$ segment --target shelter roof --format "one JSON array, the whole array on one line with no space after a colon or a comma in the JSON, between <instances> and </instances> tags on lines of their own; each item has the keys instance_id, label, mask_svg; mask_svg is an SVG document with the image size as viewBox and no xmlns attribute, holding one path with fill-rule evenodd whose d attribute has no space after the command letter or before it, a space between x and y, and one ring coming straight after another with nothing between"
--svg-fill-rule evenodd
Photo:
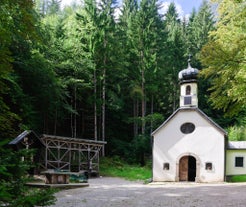
<instances>
[{"instance_id":1,"label":"shelter roof","mask_svg":"<svg viewBox=\"0 0 246 207\"><path fill-rule=\"evenodd\" d=\"M89 139L74 138L68 137L58 136L43 134L42 137L43 140L50 139L60 141L64 141L78 143L82 143L96 145L103 145L108 143L105 141L100 141Z\"/></svg>"}]
</instances>

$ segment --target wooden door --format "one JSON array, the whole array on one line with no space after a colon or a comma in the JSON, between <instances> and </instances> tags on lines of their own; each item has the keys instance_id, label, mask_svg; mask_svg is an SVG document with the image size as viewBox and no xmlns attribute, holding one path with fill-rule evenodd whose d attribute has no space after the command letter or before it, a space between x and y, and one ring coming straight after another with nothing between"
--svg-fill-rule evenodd
<instances>
[{"instance_id":1,"label":"wooden door","mask_svg":"<svg viewBox=\"0 0 246 207\"><path fill-rule=\"evenodd\" d=\"M181 158L179 162L179 181L188 181L188 167L189 157L187 156L185 156Z\"/></svg>"}]
</instances>

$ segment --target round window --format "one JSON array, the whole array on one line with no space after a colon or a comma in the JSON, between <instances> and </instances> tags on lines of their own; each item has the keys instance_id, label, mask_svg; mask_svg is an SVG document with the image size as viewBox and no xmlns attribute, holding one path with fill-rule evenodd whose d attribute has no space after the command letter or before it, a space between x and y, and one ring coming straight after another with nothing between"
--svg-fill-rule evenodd
<instances>
[{"instance_id":1,"label":"round window","mask_svg":"<svg viewBox=\"0 0 246 207\"><path fill-rule=\"evenodd\" d=\"M185 123L181 125L180 129L182 133L187 134L192 133L195 129L195 125L192 123Z\"/></svg>"}]
</instances>

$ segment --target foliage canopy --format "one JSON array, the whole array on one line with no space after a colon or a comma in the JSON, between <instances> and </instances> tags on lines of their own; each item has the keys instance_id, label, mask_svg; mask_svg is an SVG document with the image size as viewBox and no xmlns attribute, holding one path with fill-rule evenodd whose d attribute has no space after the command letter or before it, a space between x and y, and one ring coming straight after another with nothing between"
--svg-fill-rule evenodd
<instances>
[{"instance_id":1,"label":"foliage canopy","mask_svg":"<svg viewBox=\"0 0 246 207\"><path fill-rule=\"evenodd\" d=\"M219 2L219 14L216 29L210 33L209 40L202 50L201 53L201 61L206 68L201 72L211 83L211 88L210 86L211 94L210 99L213 106L219 109L223 109L226 113L226 115L232 116L237 114L240 112L245 110L246 104L246 32L246 24L245 20L246 14L246 4L242 1L236 1L224 0Z\"/></svg>"}]
</instances>

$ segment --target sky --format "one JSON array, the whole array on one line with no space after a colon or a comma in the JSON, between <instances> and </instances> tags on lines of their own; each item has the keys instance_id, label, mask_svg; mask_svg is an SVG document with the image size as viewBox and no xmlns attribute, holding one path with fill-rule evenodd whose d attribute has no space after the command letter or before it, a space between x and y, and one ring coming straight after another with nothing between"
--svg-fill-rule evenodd
<instances>
[{"instance_id":1,"label":"sky","mask_svg":"<svg viewBox=\"0 0 246 207\"><path fill-rule=\"evenodd\" d=\"M203 0L177 0L173 2L177 3L175 4L178 5L176 4L180 5L184 13L184 14L188 14L191 13L192 9L195 8L197 12L199 8L202 3ZM168 1L171 2L173 1Z\"/></svg>"},{"instance_id":2,"label":"sky","mask_svg":"<svg viewBox=\"0 0 246 207\"><path fill-rule=\"evenodd\" d=\"M178 14L179 12L180 17L186 16L187 17L189 16L193 9L194 8L195 8L197 12L199 8L202 3L203 0L161 0L162 4L161 14L165 14L165 13L167 10L170 3L173 2L175 3Z\"/></svg>"},{"instance_id":3,"label":"sky","mask_svg":"<svg viewBox=\"0 0 246 207\"><path fill-rule=\"evenodd\" d=\"M176 8L180 16L185 16L189 15L192 11L193 8L195 8L197 12L199 8L202 3L203 0L161 0L162 4L162 9L161 13L165 13L166 9L167 11L168 5L172 2L174 2L176 4ZM80 2L80 0L62 0L61 5L62 3L62 8L65 5L69 5L72 1Z\"/></svg>"}]
</instances>

